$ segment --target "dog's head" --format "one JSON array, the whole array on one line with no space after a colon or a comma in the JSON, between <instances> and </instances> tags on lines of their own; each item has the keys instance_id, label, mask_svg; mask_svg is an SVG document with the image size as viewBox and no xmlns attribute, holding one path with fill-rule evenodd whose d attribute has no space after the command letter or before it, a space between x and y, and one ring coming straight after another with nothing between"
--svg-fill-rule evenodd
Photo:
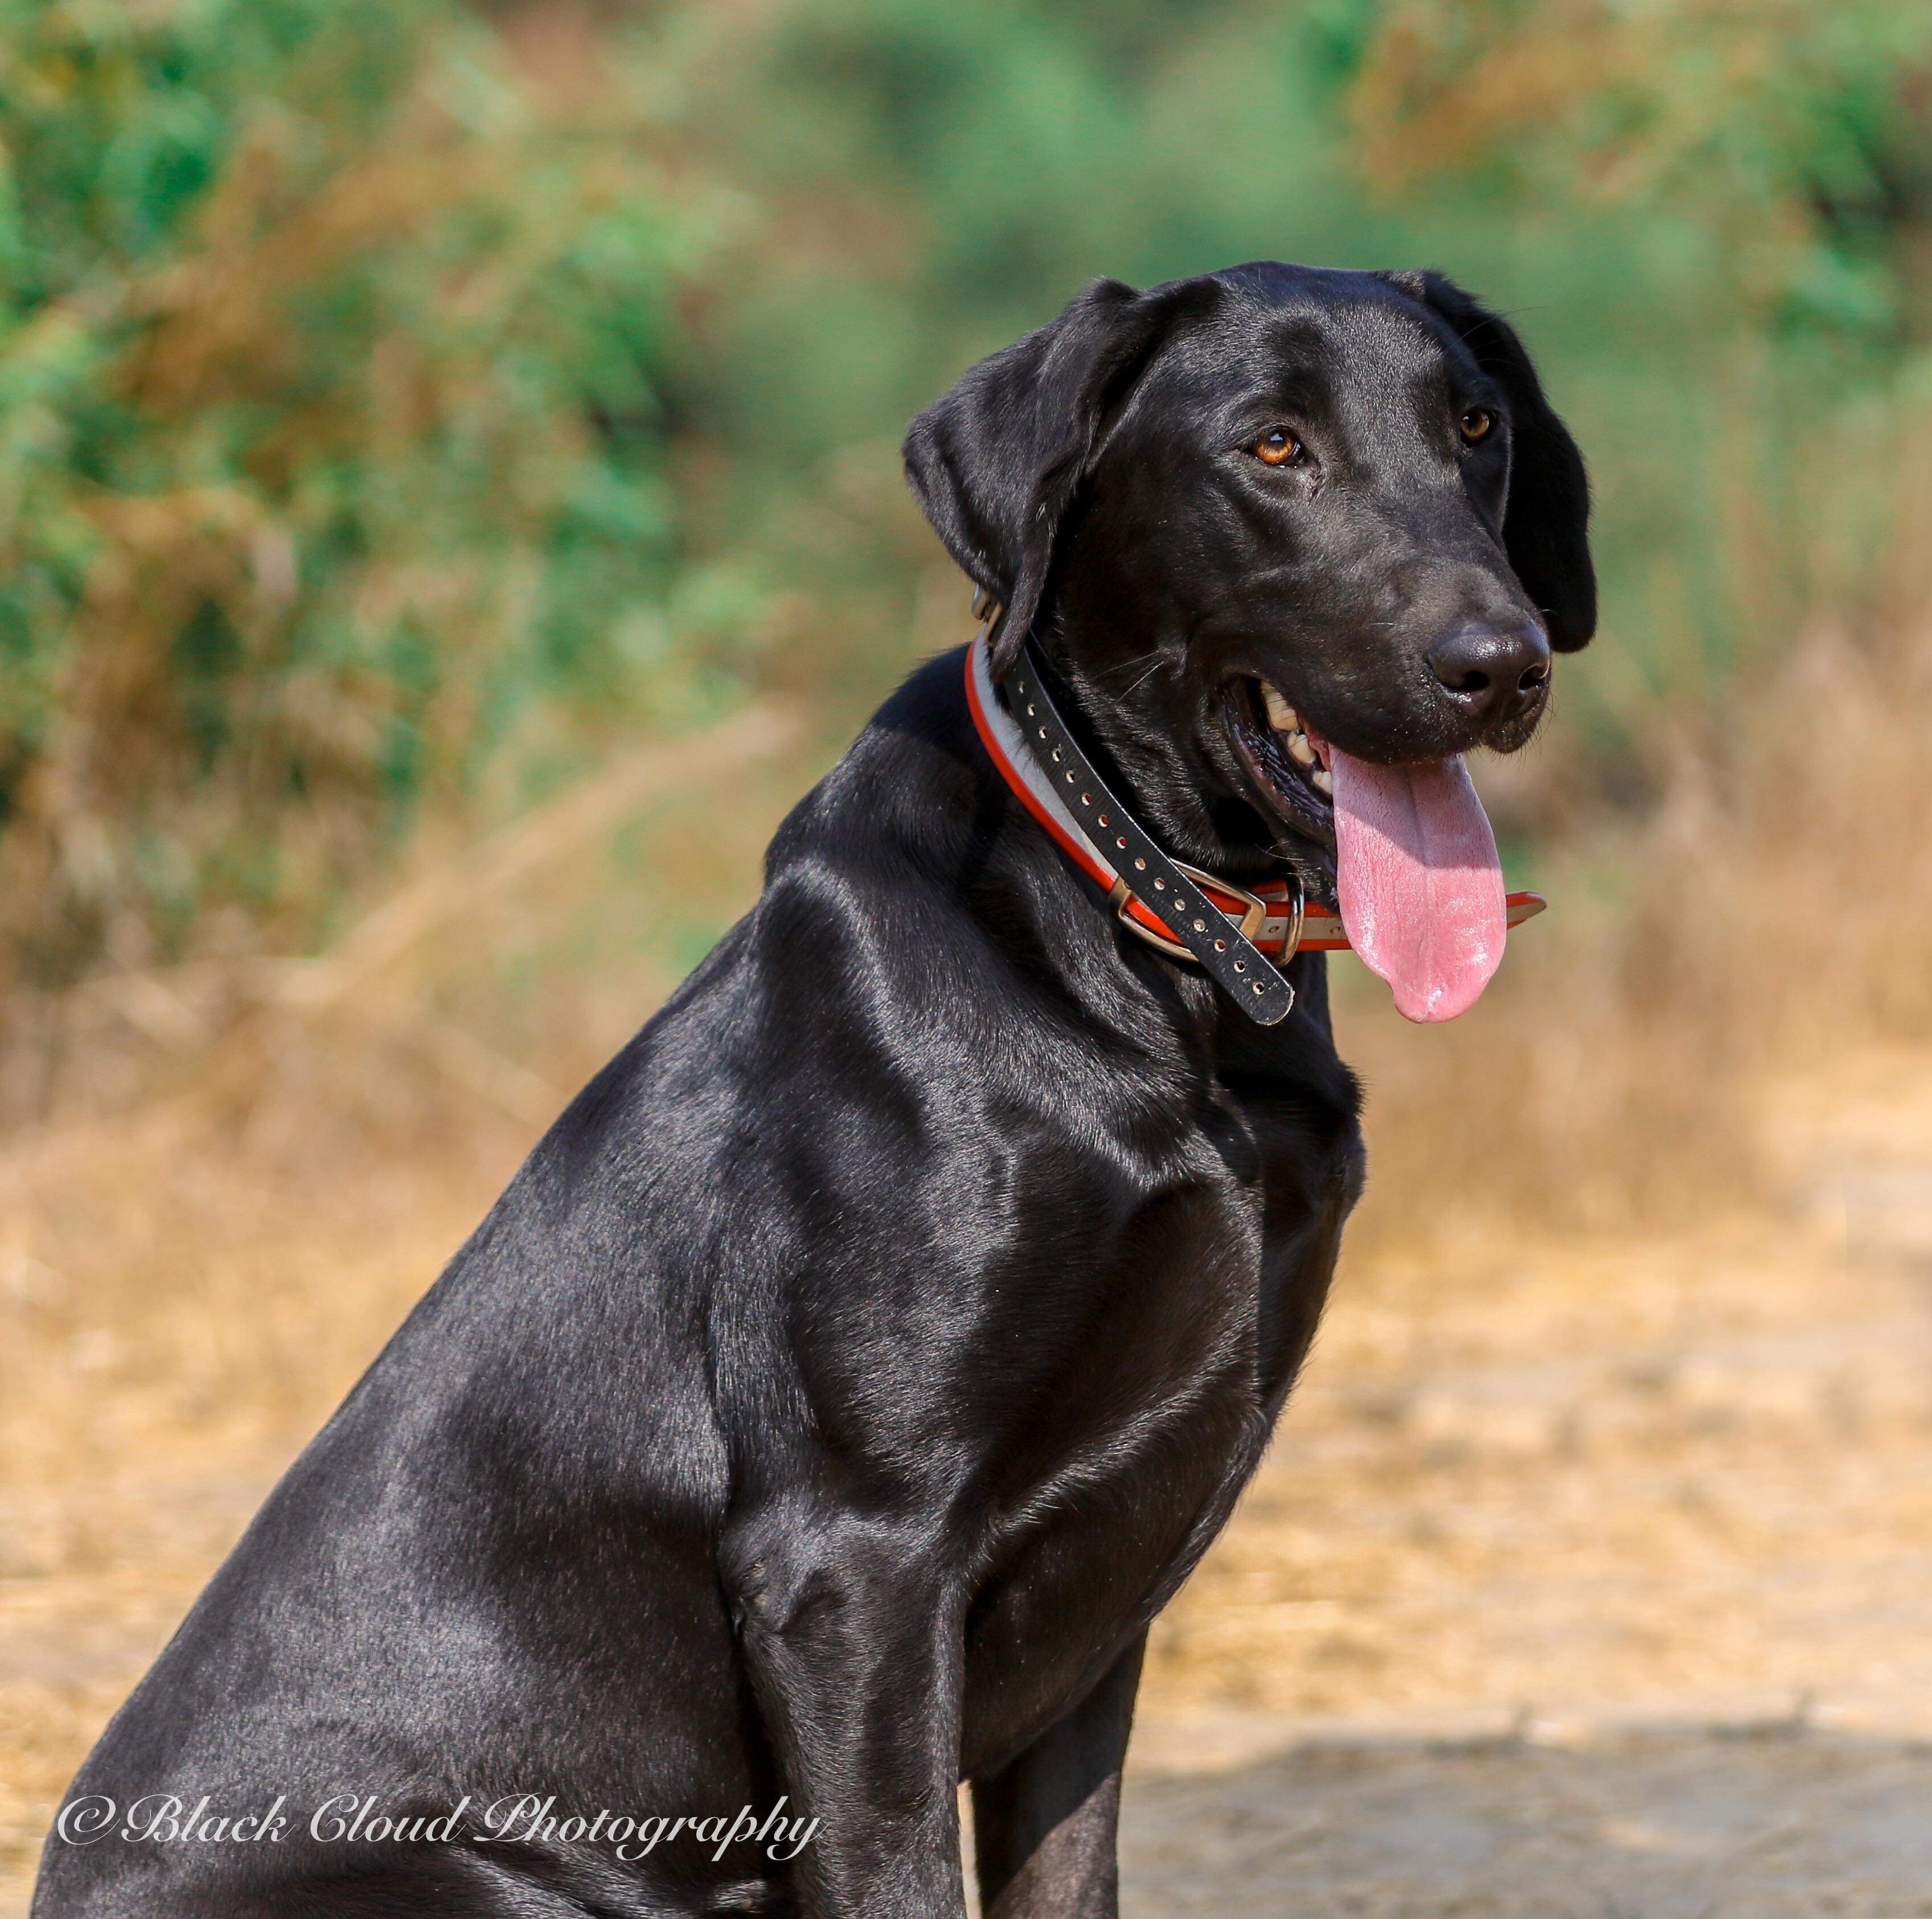
<instances>
[{"instance_id":1,"label":"dog's head","mask_svg":"<svg viewBox=\"0 0 1932 1919\"><path fill-rule=\"evenodd\" d=\"M1459 756L1478 746L1513 751L1530 737L1548 701L1552 655L1588 642L1596 620L1584 465L1510 325L1436 274L1342 272L1262 262L1139 292L1117 281L1095 282L1050 324L981 363L912 424L904 450L913 489L952 556L1006 610L993 637L996 674L1033 634L1147 821L1180 856L1240 877L1285 857L1315 897L1340 903L1357 946L1418 1017L1444 1017L1474 997L1501 952L1500 902L1444 905L1456 874L1495 857ZM1474 990L1443 956L1477 952ZM1418 958L1394 952L1404 940L1432 948Z\"/></svg>"}]
</instances>

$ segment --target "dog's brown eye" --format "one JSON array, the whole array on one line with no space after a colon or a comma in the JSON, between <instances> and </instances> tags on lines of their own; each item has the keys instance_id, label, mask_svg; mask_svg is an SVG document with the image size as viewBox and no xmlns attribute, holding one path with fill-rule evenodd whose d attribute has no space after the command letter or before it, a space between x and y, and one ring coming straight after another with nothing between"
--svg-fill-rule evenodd
<instances>
[{"instance_id":1,"label":"dog's brown eye","mask_svg":"<svg viewBox=\"0 0 1932 1919\"><path fill-rule=\"evenodd\" d=\"M1276 429L1262 436L1252 447L1253 453L1265 463L1273 466L1298 463L1303 457L1303 445L1294 435L1283 430Z\"/></svg>"},{"instance_id":2,"label":"dog's brown eye","mask_svg":"<svg viewBox=\"0 0 1932 1919\"><path fill-rule=\"evenodd\" d=\"M1460 430L1465 440L1472 444L1481 440L1489 434L1493 424L1493 417L1487 409L1478 407L1471 409L1461 415L1458 423Z\"/></svg>"}]
</instances>

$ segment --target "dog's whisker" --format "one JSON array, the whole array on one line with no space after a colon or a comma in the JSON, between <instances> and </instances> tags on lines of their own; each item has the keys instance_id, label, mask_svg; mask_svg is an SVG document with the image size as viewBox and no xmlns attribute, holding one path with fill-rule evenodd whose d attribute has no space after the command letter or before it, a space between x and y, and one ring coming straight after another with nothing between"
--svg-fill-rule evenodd
<instances>
[{"instance_id":1,"label":"dog's whisker","mask_svg":"<svg viewBox=\"0 0 1932 1919\"><path fill-rule=\"evenodd\" d=\"M1157 659L1130 685L1121 690L1120 697L1124 697L1138 690L1139 686L1163 670L1166 662L1163 660Z\"/></svg>"},{"instance_id":2,"label":"dog's whisker","mask_svg":"<svg viewBox=\"0 0 1932 1919\"><path fill-rule=\"evenodd\" d=\"M1139 665L1144 661L1151 659L1159 663L1162 657L1162 649L1156 647L1097 672L1094 676L1097 679L1108 679ZM1138 679L1133 684L1139 684Z\"/></svg>"}]
</instances>

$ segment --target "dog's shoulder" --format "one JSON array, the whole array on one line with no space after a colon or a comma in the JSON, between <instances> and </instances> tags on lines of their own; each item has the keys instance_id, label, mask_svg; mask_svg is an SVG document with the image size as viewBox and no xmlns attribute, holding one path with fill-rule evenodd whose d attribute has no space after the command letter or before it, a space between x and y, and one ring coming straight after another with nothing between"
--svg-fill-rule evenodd
<instances>
[{"instance_id":1,"label":"dog's shoulder","mask_svg":"<svg viewBox=\"0 0 1932 1919\"><path fill-rule=\"evenodd\" d=\"M856 995L928 1023L1024 992L1020 982L1009 977L1011 936L1025 926L1042 950L1066 913L1066 889L1058 850L1032 831L976 736L964 695L962 649L954 649L917 667L874 715L842 757L784 820L767 850L764 891L745 925L739 954L746 976L762 981L768 1012L831 1009Z\"/></svg>"},{"instance_id":2,"label":"dog's shoulder","mask_svg":"<svg viewBox=\"0 0 1932 1919\"><path fill-rule=\"evenodd\" d=\"M962 829L994 798L998 782L975 735L964 693L964 648L955 648L928 660L912 671L874 714L842 757L789 814L771 842L766 862L767 883L802 859L846 854L854 859L927 858L958 847Z\"/></svg>"}]
</instances>

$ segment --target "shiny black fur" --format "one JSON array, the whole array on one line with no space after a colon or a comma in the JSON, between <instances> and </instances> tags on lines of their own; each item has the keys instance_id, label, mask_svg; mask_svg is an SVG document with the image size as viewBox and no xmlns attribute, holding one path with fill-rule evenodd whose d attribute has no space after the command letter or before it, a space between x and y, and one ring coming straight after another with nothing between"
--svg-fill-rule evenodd
<instances>
[{"instance_id":1,"label":"shiny black fur","mask_svg":"<svg viewBox=\"0 0 1932 1919\"><path fill-rule=\"evenodd\" d=\"M1146 1627L1213 1539L1257 1460L1313 1332L1362 1169L1354 1085L1331 1045L1322 959L1295 960L1298 1010L1277 1028L1253 1027L1196 974L1140 945L1008 794L973 734L955 652L915 673L778 834L759 903L551 1129L481 1228L290 1473L88 1760L70 1795L172 1793L232 1817L285 1795L294 1825L278 1843L50 1842L35 1915L632 1915L755 1911L873 1918L962 1912L956 1781L973 1781L982 1896L998 1919L1112 1913L1118 1777ZM1354 751L1390 757L1472 743L1418 664L1444 627L1540 618L1558 646L1581 644L1592 623L1582 468L1510 331L1444 283L1255 266L1143 294L1104 282L922 416L908 442L914 485L951 550L1009 608L1002 640L1037 631L1094 746L1174 851L1236 873L1324 856L1255 790L1216 715L1229 673L1265 670ZM784 1795L822 1824L795 1859L678 1839L629 1864L590 1840L409 1845L308 1838L310 1810L346 1792L404 1817L512 1793L554 1796L556 1813L728 1814ZM1260 470L1246 445L1280 418L1307 440L1318 469ZM1506 418L1494 445L1466 451L1448 428L1472 394Z\"/></svg>"}]
</instances>

